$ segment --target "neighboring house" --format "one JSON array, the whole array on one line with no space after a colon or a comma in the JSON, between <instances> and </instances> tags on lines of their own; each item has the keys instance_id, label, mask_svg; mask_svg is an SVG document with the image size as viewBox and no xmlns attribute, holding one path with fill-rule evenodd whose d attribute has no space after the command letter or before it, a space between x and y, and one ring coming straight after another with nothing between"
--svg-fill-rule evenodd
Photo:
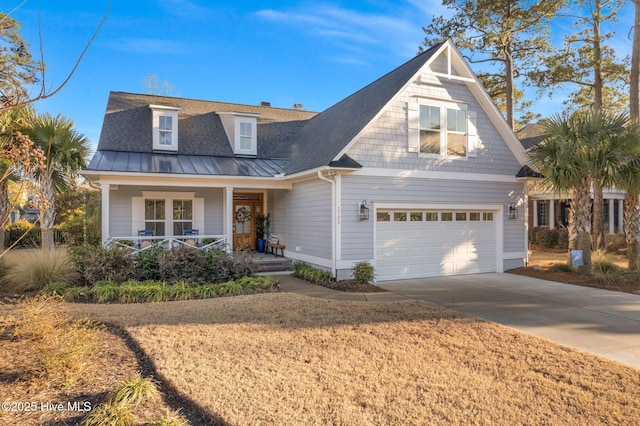
<instances>
[{"instance_id":1,"label":"neighboring house","mask_svg":"<svg viewBox=\"0 0 640 426\"><path fill-rule=\"evenodd\" d=\"M118 92L110 94L98 149L84 175L103 187L103 240L135 238L142 229L154 230L155 235L182 235L185 229L198 229L199 238L206 236L226 241L233 249L254 249L255 213L271 213L271 230L286 247L283 255L329 269L338 279L348 277L354 262L365 260L374 264L378 281L484 272L499 272L524 265L527 254L525 181L516 176L529 161L526 152L455 47L447 41L424 52L321 113Z\"/></svg>"},{"instance_id":2,"label":"neighboring house","mask_svg":"<svg viewBox=\"0 0 640 426\"><path fill-rule=\"evenodd\" d=\"M570 198L568 194L562 194L548 189L537 182L529 182L528 196L528 227L567 228L569 221ZM604 216L605 228L609 234L624 234L624 207L625 191L613 188L603 188L604 206ZM526 126L516 134L527 151L542 141L543 127L540 123L534 123Z\"/></svg>"}]
</instances>

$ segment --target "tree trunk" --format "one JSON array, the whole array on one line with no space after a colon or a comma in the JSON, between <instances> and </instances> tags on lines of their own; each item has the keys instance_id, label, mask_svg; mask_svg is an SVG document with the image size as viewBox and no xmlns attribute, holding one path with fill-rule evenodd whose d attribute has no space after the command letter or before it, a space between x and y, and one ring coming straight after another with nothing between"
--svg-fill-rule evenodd
<instances>
[{"instance_id":1,"label":"tree trunk","mask_svg":"<svg viewBox=\"0 0 640 426\"><path fill-rule=\"evenodd\" d=\"M593 250L604 249L605 247L604 222L604 210L603 187L598 183L593 183L593 218L592 241ZM613 221L613 218L609 219Z\"/></svg>"},{"instance_id":2,"label":"tree trunk","mask_svg":"<svg viewBox=\"0 0 640 426\"><path fill-rule=\"evenodd\" d=\"M572 196L570 216L570 221L574 221L575 230L577 237L574 244L576 250L582 250L583 254L583 265L578 268L581 273L592 273L591 252L591 242L590 238L591 222L590 187L589 182L585 182L580 186L575 188L572 192Z\"/></svg>"},{"instance_id":3,"label":"tree trunk","mask_svg":"<svg viewBox=\"0 0 640 426\"><path fill-rule=\"evenodd\" d=\"M55 245L53 231L56 216L55 207L55 197L53 188L52 173L52 169L47 169L43 174L40 181L43 200L45 205L41 206L40 215L41 236L42 244L42 249L46 251L55 250Z\"/></svg>"},{"instance_id":4,"label":"tree trunk","mask_svg":"<svg viewBox=\"0 0 640 426\"><path fill-rule=\"evenodd\" d=\"M640 193L628 191L625 198L624 215L624 228L627 245L628 267L630 271L640 271Z\"/></svg>"},{"instance_id":5,"label":"tree trunk","mask_svg":"<svg viewBox=\"0 0 640 426\"><path fill-rule=\"evenodd\" d=\"M7 178L0 180L0 254L4 252L5 246L5 239L6 227L10 220L10 204L8 198L8 179Z\"/></svg>"},{"instance_id":6,"label":"tree trunk","mask_svg":"<svg viewBox=\"0 0 640 426\"><path fill-rule=\"evenodd\" d=\"M632 47L629 101L630 118L633 122L638 123L640 122L640 0L632 0L634 4L634 30Z\"/></svg>"},{"instance_id":7,"label":"tree trunk","mask_svg":"<svg viewBox=\"0 0 640 426\"><path fill-rule=\"evenodd\" d=\"M601 12L602 6L600 0L595 0L595 5L593 15L593 44L594 52L593 50L594 78L594 112L599 114L602 110L603 102L603 87L602 58L601 33L600 29L601 21Z\"/></svg>"}]
</instances>

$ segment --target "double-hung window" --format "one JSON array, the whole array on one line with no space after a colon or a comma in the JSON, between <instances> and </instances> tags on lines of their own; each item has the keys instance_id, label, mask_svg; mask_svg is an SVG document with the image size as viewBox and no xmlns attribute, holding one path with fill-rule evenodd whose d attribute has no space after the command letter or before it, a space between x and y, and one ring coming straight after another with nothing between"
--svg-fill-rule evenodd
<instances>
[{"instance_id":1,"label":"double-hung window","mask_svg":"<svg viewBox=\"0 0 640 426\"><path fill-rule=\"evenodd\" d=\"M144 202L144 229L154 231L154 235L159 236L165 236L165 199L146 199Z\"/></svg>"},{"instance_id":2,"label":"double-hung window","mask_svg":"<svg viewBox=\"0 0 640 426\"><path fill-rule=\"evenodd\" d=\"M152 112L152 138L154 150L173 151L178 151L178 117L179 107L172 107L160 105L148 105Z\"/></svg>"},{"instance_id":3,"label":"double-hung window","mask_svg":"<svg viewBox=\"0 0 640 426\"><path fill-rule=\"evenodd\" d=\"M173 199L173 235L184 235L184 230L193 228L193 200L185 200Z\"/></svg>"},{"instance_id":4,"label":"double-hung window","mask_svg":"<svg viewBox=\"0 0 640 426\"><path fill-rule=\"evenodd\" d=\"M240 150L252 150L253 132L253 127L252 123L248 122L240 122Z\"/></svg>"},{"instance_id":5,"label":"double-hung window","mask_svg":"<svg viewBox=\"0 0 640 426\"><path fill-rule=\"evenodd\" d=\"M426 101L418 106L416 113L420 116L417 120L419 129L419 145L413 149L421 154L434 155L463 157L467 156L468 136L467 115L466 106L459 104L451 103L430 102ZM410 139L412 134L410 129Z\"/></svg>"},{"instance_id":6,"label":"double-hung window","mask_svg":"<svg viewBox=\"0 0 640 426\"><path fill-rule=\"evenodd\" d=\"M173 143L173 125L171 116L159 115L159 144L163 146L171 146Z\"/></svg>"}]
</instances>

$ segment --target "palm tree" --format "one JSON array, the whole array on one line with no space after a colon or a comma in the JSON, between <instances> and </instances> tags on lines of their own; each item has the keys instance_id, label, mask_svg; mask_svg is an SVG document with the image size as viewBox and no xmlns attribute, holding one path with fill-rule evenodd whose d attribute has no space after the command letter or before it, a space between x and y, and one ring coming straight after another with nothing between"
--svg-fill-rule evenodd
<instances>
[{"instance_id":1,"label":"palm tree","mask_svg":"<svg viewBox=\"0 0 640 426\"><path fill-rule=\"evenodd\" d=\"M615 186L625 190L626 194L624 209L624 228L627 245L628 269L634 271L640 271L640 158L640 124L633 123L628 127L628 131L636 141L634 151L627 162L627 166L621 171L615 184Z\"/></svg>"},{"instance_id":2,"label":"palm tree","mask_svg":"<svg viewBox=\"0 0 640 426\"><path fill-rule=\"evenodd\" d=\"M46 168L37 172L35 176L41 190L41 199L40 220L42 236L42 248L49 251L54 248L53 228L56 216L55 207L55 195L63 191L76 178L78 171L86 166L86 162L89 151L88 140L85 136L78 133L74 128L73 121L60 115L54 117L48 114L35 116L31 122L28 132L35 145L43 151L46 157Z\"/></svg>"},{"instance_id":3,"label":"palm tree","mask_svg":"<svg viewBox=\"0 0 640 426\"><path fill-rule=\"evenodd\" d=\"M623 184L620 178L623 172L628 178L639 161L637 152L637 148L640 143L636 129L625 114L611 115L602 113L585 116L582 120L581 132L588 154L587 165L593 188L593 222L592 243L594 248L601 249L605 247L604 230L604 211L603 188Z\"/></svg>"},{"instance_id":4,"label":"palm tree","mask_svg":"<svg viewBox=\"0 0 640 426\"><path fill-rule=\"evenodd\" d=\"M591 179L588 173L588 151L584 146L582 131L583 121L575 115L571 116L565 113L560 115L555 115L550 119L543 121L544 131L542 142L533 148L531 152L532 159L540 171L546 177L544 183L557 191L570 193L571 199L571 207L569 217L569 250L577 249L583 251L584 265L580 267L581 272L591 273L592 269L591 260L591 244L589 236L591 227L591 214L590 195Z\"/></svg>"}]
</instances>

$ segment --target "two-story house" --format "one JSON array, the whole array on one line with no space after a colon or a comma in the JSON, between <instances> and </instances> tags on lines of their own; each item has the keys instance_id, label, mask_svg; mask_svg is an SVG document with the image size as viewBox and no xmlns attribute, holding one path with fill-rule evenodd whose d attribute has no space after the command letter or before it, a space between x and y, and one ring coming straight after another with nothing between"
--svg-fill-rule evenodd
<instances>
[{"instance_id":1,"label":"two-story house","mask_svg":"<svg viewBox=\"0 0 640 426\"><path fill-rule=\"evenodd\" d=\"M338 279L347 277L355 261L368 260L375 266L378 281L386 280L500 271L524 265L527 253L525 182L516 176L529 161L526 152L456 48L448 41L429 49L319 114L297 110L115 92L110 94L98 149L84 175L102 186L103 212L103 241L131 237L146 229L157 236L179 236L187 229L197 229L200 236L224 240L231 249L254 249L256 213L271 213L271 230L286 247L283 255L330 270Z\"/></svg>"}]
</instances>

